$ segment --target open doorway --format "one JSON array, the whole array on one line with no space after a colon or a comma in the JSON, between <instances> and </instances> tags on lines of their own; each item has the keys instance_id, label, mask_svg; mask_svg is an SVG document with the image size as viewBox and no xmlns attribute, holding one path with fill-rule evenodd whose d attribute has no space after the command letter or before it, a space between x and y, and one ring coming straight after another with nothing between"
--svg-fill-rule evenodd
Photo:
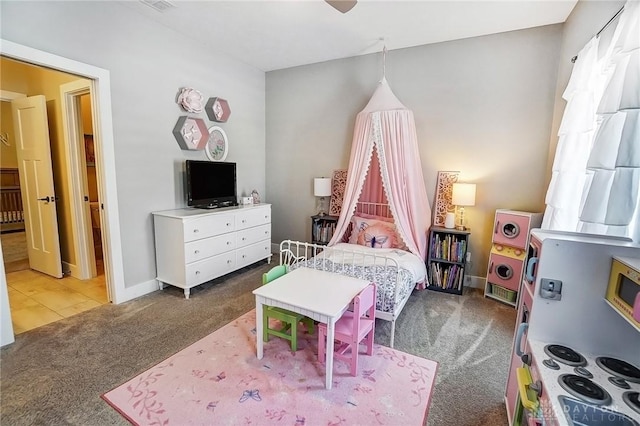
<instances>
[{"instance_id":1,"label":"open doorway","mask_svg":"<svg viewBox=\"0 0 640 426\"><path fill-rule=\"evenodd\" d=\"M24 219L24 210L20 209L20 183L15 151L17 142L11 119L6 119L7 102L2 102L3 113L2 128L3 139L2 156L2 234L3 256L14 332L19 333L78 313L109 302L105 272L102 260L102 233L99 209L91 212L89 198L93 201L92 206L98 205L98 181L95 170L96 166L95 151L93 144L93 127L89 80L82 79L84 91L70 97L74 104L69 110L73 117L66 117L67 111L60 108L61 88L68 81L78 81L78 76L49 69L2 57L3 80L1 88L5 94L7 89L25 90L31 95L42 94L47 100L46 113L48 117L51 161L55 184L56 208L59 218L56 232L59 237L64 275L62 279L52 278L33 270L27 251L29 221L13 219ZM89 225L85 228L77 225L78 220L76 212L84 210L86 215L83 222ZM5 201L17 194L19 202L13 202L11 208L7 208ZM81 187L83 194L75 193L74 187ZM66 126L67 121L78 123L78 126ZM91 246L78 245L79 241L87 241ZM4 224L6 216L13 222ZM91 155L91 162L83 155ZM67 127L75 134L70 136ZM11 189L6 183L15 184Z\"/></svg>"},{"instance_id":2,"label":"open doorway","mask_svg":"<svg viewBox=\"0 0 640 426\"><path fill-rule=\"evenodd\" d=\"M123 258L121 244L116 174L114 140L111 108L111 87L109 71L92 65L72 60L0 38L3 56L35 65L68 73L89 79L94 97L92 101L94 118L94 138L100 142L95 145L96 152L100 153L97 163L98 186L101 211L101 223L104 267L107 290L112 303L118 304L134 298L140 294L136 291L129 291L125 286ZM0 312L1 333L0 344L4 346L11 343L15 340L10 312L8 308L8 292L4 270L4 264L0 264L0 302L3 308ZM4 70L0 76L5 76Z\"/></svg>"}]
</instances>

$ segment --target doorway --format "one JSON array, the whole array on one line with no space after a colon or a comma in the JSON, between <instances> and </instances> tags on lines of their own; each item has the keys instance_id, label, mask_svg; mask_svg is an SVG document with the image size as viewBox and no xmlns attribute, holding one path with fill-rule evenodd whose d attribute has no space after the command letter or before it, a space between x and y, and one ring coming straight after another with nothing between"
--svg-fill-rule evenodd
<instances>
[{"instance_id":1,"label":"doorway","mask_svg":"<svg viewBox=\"0 0 640 426\"><path fill-rule=\"evenodd\" d=\"M62 279L51 278L32 269L40 269L30 264L27 251L28 221L13 223L11 229L2 229L0 236L3 247L3 258L8 288L11 314L15 332L20 333L78 313L109 302L106 279L102 260L101 225L99 209L89 210L89 198L94 208L98 202L98 183L95 171L96 162L92 136L93 128L89 80L81 79L74 75L44 68L2 57L0 61L9 83L3 79L3 95L6 88L26 88L36 94L46 94L51 144L47 148L51 155L59 220L55 236L56 244L60 235L64 275ZM2 126L3 141L2 164L3 177L13 176L4 172L15 171L17 176L11 182L17 184L17 191L10 195L21 195L18 171L15 152L18 141L12 125L11 114L7 117L6 110L11 109L10 102L2 102L3 115ZM69 98L74 107L67 111L55 106L65 103L55 99L55 93L65 95L58 87L64 87L63 81L80 81L84 91ZM86 206L84 222L88 224L87 228L78 225L76 210L82 212ZM64 186L84 188L84 194L76 194ZM24 217L24 212L13 209L9 214ZM65 126L66 122L77 123L77 126ZM75 168L69 163L75 159L78 163ZM92 234L77 236L83 232ZM76 206L78 198L81 206ZM85 153L92 158L85 158ZM64 125L65 131L60 131Z\"/></svg>"},{"instance_id":2,"label":"doorway","mask_svg":"<svg viewBox=\"0 0 640 426\"><path fill-rule=\"evenodd\" d=\"M107 70L42 51L6 40L1 39L2 53L4 57L50 69L73 74L90 80L92 92L95 96L92 101L94 108L94 138L97 142L95 147L97 155L96 170L99 187L103 256L106 287L111 302L117 304L135 298L138 294L127 290L125 286L123 259L121 245L115 166L114 138L112 126L110 76ZM12 343L14 339L11 317L8 307L7 287L3 264L0 264L0 300L3 308L0 312L1 333L0 346Z\"/></svg>"}]
</instances>

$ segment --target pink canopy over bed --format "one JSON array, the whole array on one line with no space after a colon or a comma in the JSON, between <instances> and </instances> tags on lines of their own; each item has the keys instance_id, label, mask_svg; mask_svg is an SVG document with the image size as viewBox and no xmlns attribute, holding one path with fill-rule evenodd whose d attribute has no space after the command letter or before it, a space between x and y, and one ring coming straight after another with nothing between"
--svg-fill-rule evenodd
<instances>
[{"instance_id":1,"label":"pink canopy over bed","mask_svg":"<svg viewBox=\"0 0 640 426\"><path fill-rule=\"evenodd\" d=\"M345 191L340 216L330 246L340 242L348 228L358 202L388 203L398 232L409 250L424 259L427 254L427 230L431 221L431 211L426 193L419 152L413 112L405 107L392 92L385 78L383 77L368 104L357 116L354 131Z\"/></svg>"}]
</instances>

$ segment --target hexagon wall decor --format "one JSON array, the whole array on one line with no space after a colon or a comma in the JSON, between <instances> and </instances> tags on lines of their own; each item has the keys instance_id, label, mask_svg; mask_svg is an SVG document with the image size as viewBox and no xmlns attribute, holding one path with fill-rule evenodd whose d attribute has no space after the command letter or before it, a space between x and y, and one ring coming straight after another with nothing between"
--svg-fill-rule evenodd
<instances>
[{"instance_id":1,"label":"hexagon wall decor","mask_svg":"<svg viewBox=\"0 0 640 426\"><path fill-rule=\"evenodd\" d=\"M205 106L205 111L208 117L211 121L218 122L226 122L229 117L231 112L227 100L221 98L215 97L211 97L207 102Z\"/></svg>"},{"instance_id":2,"label":"hexagon wall decor","mask_svg":"<svg viewBox=\"0 0 640 426\"><path fill-rule=\"evenodd\" d=\"M200 118L195 118L187 116L181 116L178 120L173 130L173 134L182 150L203 150L209 138L209 133L204 120Z\"/></svg>"}]
</instances>

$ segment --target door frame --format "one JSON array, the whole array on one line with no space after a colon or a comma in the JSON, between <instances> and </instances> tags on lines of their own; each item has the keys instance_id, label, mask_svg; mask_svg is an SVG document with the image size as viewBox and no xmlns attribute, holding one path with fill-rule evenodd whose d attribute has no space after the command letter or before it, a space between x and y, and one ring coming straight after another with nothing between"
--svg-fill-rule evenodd
<instances>
[{"instance_id":1,"label":"door frame","mask_svg":"<svg viewBox=\"0 0 640 426\"><path fill-rule=\"evenodd\" d=\"M80 136L85 133L80 131L82 126L81 113L79 106L80 96L88 94L93 98L90 81L84 80L77 80L60 86L62 120L63 124L63 131L66 141L65 148L67 153L66 162L69 175L68 183L71 196L71 208L75 251L77 256L75 268L71 269L72 276L82 280L91 278L96 275L95 256L93 249L93 240L88 201L83 200L88 194L86 172L85 150L83 146L85 140ZM98 188L103 183L98 180ZM100 159L96 158L96 166ZM92 107L92 122L93 120L93 105ZM96 138L93 143L97 143Z\"/></svg>"},{"instance_id":2,"label":"door frame","mask_svg":"<svg viewBox=\"0 0 640 426\"><path fill-rule=\"evenodd\" d=\"M14 335L7 288L5 271L3 262L0 262L0 343L0 347L15 342L15 335ZM19 93L0 89L0 102L9 102L14 99L22 98L26 97L26 94ZM0 258L3 258L2 246L0 243Z\"/></svg>"},{"instance_id":3,"label":"door frame","mask_svg":"<svg viewBox=\"0 0 640 426\"><path fill-rule=\"evenodd\" d=\"M103 255L105 275L108 293L111 300L114 304L125 302L127 298L125 284L117 191L114 142L111 101L110 72L107 70L12 42L4 39L0 39L0 53L7 57L77 75L91 80L92 106L92 111L94 122L94 137L102 142L96 145L97 175L98 180L101 184L98 188L98 195L103 207L101 214L103 234ZM1 285L6 287L6 278L3 273ZM11 313L2 313L3 320Z\"/></svg>"}]
</instances>

